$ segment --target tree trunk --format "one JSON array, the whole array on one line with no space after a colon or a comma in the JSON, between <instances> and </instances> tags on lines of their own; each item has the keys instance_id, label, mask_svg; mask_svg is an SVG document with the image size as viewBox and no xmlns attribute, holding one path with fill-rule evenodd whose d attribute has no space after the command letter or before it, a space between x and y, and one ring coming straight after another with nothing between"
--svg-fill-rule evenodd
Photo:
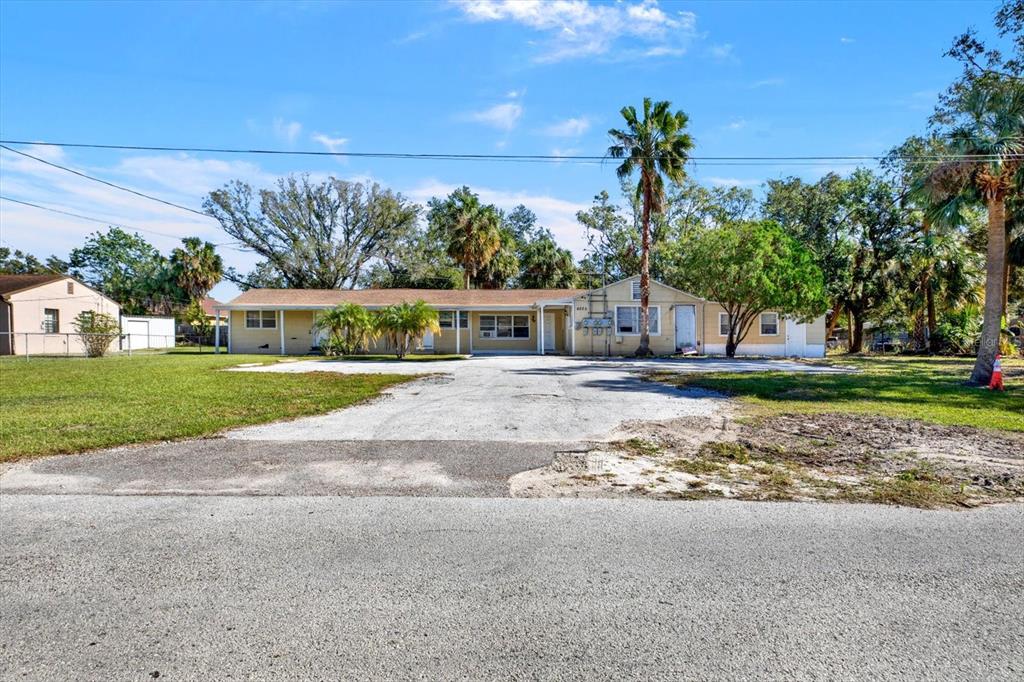
<instances>
[{"instance_id":1,"label":"tree trunk","mask_svg":"<svg viewBox=\"0 0 1024 682\"><path fill-rule=\"evenodd\" d=\"M641 303L640 310L640 344L635 353L637 357L646 357L653 354L650 348L649 328L650 258L650 230L651 192L651 184L642 177L640 182L644 183L643 195L642 234L640 272Z\"/></svg>"},{"instance_id":2,"label":"tree trunk","mask_svg":"<svg viewBox=\"0 0 1024 682\"><path fill-rule=\"evenodd\" d=\"M826 342L832 337L840 317L844 313L842 305L834 305L832 313L828 320L826 335Z\"/></svg>"},{"instance_id":3,"label":"tree trunk","mask_svg":"<svg viewBox=\"0 0 1024 682\"><path fill-rule=\"evenodd\" d=\"M1008 233L1004 239L1005 245L1004 252L1003 275L1002 294L1001 319L1005 318L1008 313L1008 301L1011 271L1010 258L1010 241Z\"/></svg>"},{"instance_id":4,"label":"tree trunk","mask_svg":"<svg viewBox=\"0 0 1024 682\"><path fill-rule=\"evenodd\" d=\"M976 362L969 381L976 384L987 385L990 380L996 355L999 347L1003 300L1003 287L1006 254L1005 243L1006 234L1005 225L1005 199L1001 194L987 199L988 218L987 243L987 263L983 325Z\"/></svg>"},{"instance_id":5,"label":"tree trunk","mask_svg":"<svg viewBox=\"0 0 1024 682\"><path fill-rule=\"evenodd\" d=\"M734 341L731 335L727 341L726 346L726 356L729 358L734 358L735 356L738 344Z\"/></svg>"},{"instance_id":6,"label":"tree trunk","mask_svg":"<svg viewBox=\"0 0 1024 682\"><path fill-rule=\"evenodd\" d=\"M936 335L937 321L934 294L930 285L926 290L927 327L928 333L928 348L930 352L935 353L939 352L939 340Z\"/></svg>"},{"instance_id":7,"label":"tree trunk","mask_svg":"<svg viewBox=\"0 0 1024 682\"><path fill-rule=\"evenodd\" d=\"M853 313L853 327L851 331L850 344L849 353L859 353L863 351L864 329L864 321L861 314Z\"/></svg>"}]
</instances>

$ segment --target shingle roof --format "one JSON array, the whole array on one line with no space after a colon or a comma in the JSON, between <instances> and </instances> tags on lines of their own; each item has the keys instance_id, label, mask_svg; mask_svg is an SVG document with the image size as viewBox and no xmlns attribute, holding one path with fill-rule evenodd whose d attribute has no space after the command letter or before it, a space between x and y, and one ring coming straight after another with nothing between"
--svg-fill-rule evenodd
<instances>
[{"instance_id":1,"label":"shingle roof","mask_svg":"<svg viewBox=\"0 0 1024 682\"><path fill-rule=\"evenodd\" d=\"M222 303L211 297L207 296L202 299L201 306L204 313L208 316L215 316L215 308L221 306Z\"/></svg>"},{"instance_id":2,"label":"shingle roof","mask_svg":"<svg viewBox=\"0 0 1024 682\"><path fill-rule=\"evenodd\" d=\"M0 295L4 295L32 288L58 280L65 279L65 275L53 274L5 274L0 276Z\"/></svg>"},{"instance_id":3,"label":"shingle roof","mask_svg":"<svg viewBox=\"0 0 1024 682\"><path fill-rule=\"evenodd\" d=\"M420 300L435 306L495 307L531 305L539 301L568 298L587 291L582 289L490 289L452 290L428 289L363 289L359 290L319 289L250 289L226 304L230 307L241 306L332 306L347 302L370 306L381 306Z\"/></svg>"}]
</instances>

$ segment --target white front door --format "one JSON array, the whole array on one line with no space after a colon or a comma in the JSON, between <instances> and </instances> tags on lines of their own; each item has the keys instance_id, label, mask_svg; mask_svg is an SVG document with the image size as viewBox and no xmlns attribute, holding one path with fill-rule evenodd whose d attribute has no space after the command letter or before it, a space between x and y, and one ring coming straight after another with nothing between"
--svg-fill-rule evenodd
<instances>
[{"instance_id":1,"label":"white front door","mask_svg":"<svg viewBox=\"0 0 1024 682\"><path fill-rule=\"evenodd\" d=\"M792 356L803 357L806 353L806 334L807 324L796 321L792 319L785 319L786 335L786 344L785 355Z\"/></svg>"},{"instance_id":2,"label":"white front door","mask_svg":"<svg viewBox=\"0 0 1024 682\"><path fill-rule=\"evenodd\" d=\"M434 337L432 331L427 331L423 336L421 341L420 348L424 350L433 350L434 346Z\"/></svg>"},{"instance_id":3,"label":"white front door","mask_svg":"<svg viewBox=\"0 0 1024 682\"><path fill-rule=\"evenodd\" d=\"M553 313L544 313L544 351L555 351L555 317Z\"/></svg>"},{"instance_id":4,"label":"white front door","mask_svg":"<svg viewBox=\"0 0 1024 682\"><path fill-rule=\"evenodd\" d=\"M675 308L675 343L677 351L686 348L696 348L696 343L695 306L691 305L677 305Z\"/></svg>"}]
</instances>

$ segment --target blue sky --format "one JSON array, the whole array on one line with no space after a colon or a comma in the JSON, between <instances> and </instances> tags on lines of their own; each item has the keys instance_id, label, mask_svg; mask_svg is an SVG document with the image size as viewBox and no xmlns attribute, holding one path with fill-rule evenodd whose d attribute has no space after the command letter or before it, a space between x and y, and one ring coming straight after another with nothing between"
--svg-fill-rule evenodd
<instances>
[{"instance_id":1,"label":"blue sky","mask_svg":"<svg viewBox=\"0 0 1024 682\"><path fill-rule=\"evenodd\" d=\"M648 96L669 101L689 114L698 156L869 155L883 153L911 133L923 132L937 95L957 75L957 64L941 56L956 35L973 25L989 40L994 2L823 3L717 2L494 2L90 3L7 2L0 4L0 135L5 139L152 145L400 152L543 154L602 154L607 146L606 130L619 124L618 109ZM420 201L465 183L502 208L524 202L580 257L584 236L572 216L604 188L617 195L613 165L540 164L373 160L104 151L33 147L28 152L198 209L205 193L237 177L265 187L289 171L377 181ZM2 194L168 235L144 234L166 252L179 236L198 235L218 243L228 240L213 221L108 188L4 152L0 156ZM66 253L101 225L0 201L0 243L42 255ZM703 183L757 186L767 178L795 175L811 178L848 166L699 166L690 169ZM252 255L224 248L226 262L246 270L254 261ZM222 283L214 294L229 299L235 289Z\"/></svg>"}]
</instances>

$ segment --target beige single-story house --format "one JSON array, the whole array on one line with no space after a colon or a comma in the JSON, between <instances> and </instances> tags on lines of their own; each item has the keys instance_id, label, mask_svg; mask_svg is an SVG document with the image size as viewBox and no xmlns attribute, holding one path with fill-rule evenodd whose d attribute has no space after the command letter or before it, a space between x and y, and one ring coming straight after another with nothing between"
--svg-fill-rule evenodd
<instances>
[{"instance_id":1,"label":"beige single-story house","mask_svg":"<svg viewBox=\"0 0 1024 682\"><path fill-rule=\"evenodd\" d=\"M592 289L433 290L429 289L364 289L360 290L250 289L228 303L217 306L217 314L227 316L229 333L228 353L304 354L318 349L322 334L314 327L318 313L344 303L353 303L375 310L393 304L421 300L439 311L441 331L420 340L419 352L470 354L560 354L594 356L627 355L634 352L639 342L639 276ZM727 324L722 306L652 280L650 295L650 345L655 354L664 355L682 352L725 354ZM737 350L737 355L823 357L825 352L825 316L809 322L787 318L773 311L762 314Z\"/></svg>"},{"instance_id":2,"label":"beige single-story house","mask_svg":"<svg viewBox=\"0 0 1024 682\"><path fill-rule=\"evenodd\" d=\"M72 325L73 320L83 311L93 311L107 314L118 320L121 309L116 302L71 277L58 274L0 274L0 355L56 355L84 353L84 348Z\"/></svg>"}]
</instances>

